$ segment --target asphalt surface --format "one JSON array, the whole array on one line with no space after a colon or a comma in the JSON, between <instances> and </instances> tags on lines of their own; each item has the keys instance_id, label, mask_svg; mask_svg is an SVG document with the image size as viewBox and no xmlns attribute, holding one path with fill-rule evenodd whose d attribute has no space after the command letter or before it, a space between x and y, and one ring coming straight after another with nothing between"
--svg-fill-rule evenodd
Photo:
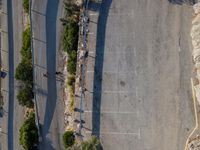
<instances>
[{"instance_id":1,"label":"asphalt surface","mask_svg":"<svg viewBox=\"0 0 200 150\"><path fill-rule=\"evenodd\" d=\"M14 48L13 43L14 45L13 38L13 22L12 5L12 1L10 0L8 1L7 2L7 6L8 24L8 51L9 55L8 60L8 68L9 72L8 79L8 87L9 91L8 100L9 101L8 104L9 108L8 106L8 130L7 135L8 133L8 139L7 143L8 145L8 149L13 149L13 119L14 101L14 87L13 89L14 81L14 53Z\"/></svg>"},{"instance_id":2,"label":"asphalt surface","mask_svg":"<svg viewBox=\"0 0 200 150\"><path fill-rule=\"evenodd\" d=\"M36 89L36 98L38 106L39 122L41 126L41 131L42 141L39 146L39 149L44 150L60 150L64 149L62 142L62 135L64 131L64 107L61 95L59 93L61 89L61 84L60 77L56 76L55 73L60 64L57 64L58 58L58 54L60 35L60 23L59 19L61 15L62 9L62 1L46 0L42 1L38 0L34 0L32 8L33 30L33 34L34 42L33 40L34 52L35 87ZM45 74L48 73L47 78L42 75Z\"/></svg>"},{"instance_id":3,"label":"asphalt surface","mask_svg":"<svg viewBox=\"0 0 200 150\"><path fill-rule=\"evenodd\" d=\"M1 79L1 87L3 91L2 92L4 105L3 106L3 116L4 117L0 118L0 125L2 132L1 130L0 137L0 149L4 149L6 150L8 145L7 142L8 141L7 136L8 130L7 126L8 118L8 76L7 76L3 79ZM7 30L8 32L7 19L7 1L3 1L5 0L1 1L1 20L0 24L1 24L1 44L1 66L6 70L8 70L8 37Z\"/></svg>"},{"instance_id":4,"label":"asphalt surface","mask_svg":"<svg viewBox=\"0 0 200 150\"><path fill-rule=\"evenodd\" d=\"M20 61L20 53L22 42L22 33L24 29L23 24L25 21L24 15L23 17L23 12L22 1L20 0L13 0L13 8L12 6L13 12L13 29L14 47L14 59L13 57L14 65L14 72ZM25 112L25 108L24 108L21 106L19 104L16 98L18 92L19 86L19 85L18 81L14 79L14 97L13 102L14 108L12 114L13 112L13 150L21 150L23 146L19 145L19 130L24 120Z\"/></svg>"},{"instance_id":5,"label":"asphalt surface","mask_svg":"<svg viewBox=\"0 0 200 150\"><path fill-rule=\"evenodd\" d=\"M84 109L84 117L85 123L83 129L86 134L82 135L88 137L91 133L100 137L104 150L134 150L183 150L188 133L194 126L194 118L192 106L192 102L190 80L192 68L191 53L192 48L191 43L190 34L192 14L192 7L188 4L178 1L171 3L167 0L139 0L135 1L131 0L103 0L102 2L96 3L90 3L89 9L90 23L89 27L88 44L89 54L87 66L86 81L86 90L85 95L86 99Z\"/></svg>"},{"instance_id":6,"label":"asphalt surface","mask_svg":"<svg viewBox=\"0 0 200 150\"><path fill-rule=\"evenodd\" d=\"M22 13L23 9L22 6L22 2L17 0L11 1L13 0L8 0L7 3L7 9L8 23L7 21L8 29L8 53L6 54L10 54L6 56L2 59L3 63L8 62L8 67L3 68L8 71L7 74L8 79L7 83L8 81L7 87L5 84L3 88L5 91L3 92L8 92L8 99L6 96L5 99L8 103L8 115L6 116L8 120L7 123L7 147L6 149L12 150L14 149L19 150L23 148L19 145L19 129L23 121L24 111L24 109L20 106L19 105L16 99L16 96L18 88L17 89L18 84L14 77L15 68L16 68L19 62L20 58L21 41L23 25L22 20L23 22L23 17Z\"/></svg>"}]
</instances>

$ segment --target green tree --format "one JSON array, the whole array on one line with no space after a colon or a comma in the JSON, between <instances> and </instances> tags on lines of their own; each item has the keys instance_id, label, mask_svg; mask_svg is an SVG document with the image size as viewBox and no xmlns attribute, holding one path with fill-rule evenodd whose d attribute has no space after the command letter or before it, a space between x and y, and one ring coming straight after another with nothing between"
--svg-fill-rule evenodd
<instances>
[{"instance_id":1,"label":"green tree","mask_svg":"<svg viewBox=\"0 0 200 150\"><path fill-rule=\"evenodd\" d=\"M30 107L28 108L32 108L34 103L33 102L32 100L33 96L32 85L26 83L26 84L21 87L23 88L20 88L17 96L18 101L20 105Z\"/></svg>"},{"instance_id":2,"label":"green tree","mask_svg":"<svg viewBox=\"0 0 200 150\"><path fill-rule=\"evenodd\" d=\"M97 150L101 148L101 145L99 140L96 136L92 136L91 138L86 141L83 141L81 144L81 150Z\"/></svg>"},{"instance_id":3,"label":"green tree","mask_svg":"<svg viewBox=\"0 0 200 150\"><path fill-rule=\"evenodd\" d=\"M29 13L29 0L23 0L23 6L25 13Z\"/></svg>"},{"instance_id":4,"label":"green tree","mask_svg":"<svg viewBox=\"0 0 200 150\"><path fill-rule=\"evenodd\" d=\"M72 146L73 146L74 142L75 144L75 139L74 132L72 131L66 131L63 135L63 140L64 146L66 149Z\"/></svg>"},{"instance_id":5,"label":"green tree","mask_svg":"<svg viewBox=\"0 0 200 150\"><path fill-rule=\"evenodd\" d=\"M20 62L16 69L15 76L16 79L19 80L24 81L22 82L27 82L31 84L32 84L33 77L32 73L33 69L32 70L32 65L31 63L26 61L21 61L23 62Z\"/></svg>"},{"instance_id":6,"label":"green tree","mask_svg":"<svg viewBox=\"0 0 200 150\"><path fill-rule=\"evenodd\" d=\"M28 117L24 122L19 131L19 144L22 145L25 150L29 150L33 149L36 144L38 144L39 140L38 142L38 130L35 123L35 115L34 113L30 113Z\"/></svg>"}]
</instances>

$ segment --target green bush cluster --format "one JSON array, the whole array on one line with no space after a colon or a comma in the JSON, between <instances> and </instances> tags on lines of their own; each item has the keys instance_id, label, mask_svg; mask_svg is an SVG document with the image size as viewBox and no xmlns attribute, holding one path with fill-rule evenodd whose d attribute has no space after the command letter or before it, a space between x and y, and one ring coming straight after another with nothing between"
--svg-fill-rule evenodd
<instances>
[{"instance_id":1,"label":"green bush cluster","mask_svg":"<svg viewBox=\"0 0 200 150\"><path fill-rule=\"evenodd\" d=\"M63 135L63 140L64 146L66 149L70 147L75 143L75 139L74 132L72 131L66 131Z\"/></svg>"},{"instance_id":2,"label":"green bush cluster","mask_svg":"<svg viewBox=\"0 0 200 150\"><path fill-rule=\"evenodd\" d=\"M34 96L32 90L32 86L28 84L24 84L26 85L22 85L22 86L19 90L17 97L18 101L20 105L29 107L29 108L33 107L34 104L32 100L33 96Z\"/></svg>"},{"instance_id":3,"label":"green bush cluster","mask_svg":"<svg viewBox=\"0 0 200 150\"><path fill-rule=\"evenodd\" d=\"M28 117L24 122L21 127L19 131L19 141L20 145L22 145L25 150L29 150L34 149L35 145L37 145L39 141L38 140L38 130L35 123L35 117L34 113L31 112Z\"/></svg>"},{"instance_id":4,"label":"green bush cluster","mask_svg":"<svg viewBox=\"0 0 200 150\"><path fill-rule=\"evenodd\" d=\"M32 64L29 62L24 61L20 62L16 69L15 76L16 79L26 83L29 84L31 84L33 79L32 70Z\"/></svg>"},{"instance_id":5,"label":"green bush cluster","mask_svg":"<svg viewBox=\"0 0 200 150\"><path fill-rule=\"evenodd\" d=\"M17 95L17 98L20 105L28 107L33 107L33 101L32 103L33 94L32 90L33 80L33 70L32 63L31 46L31 38L30 29L29 27L23 31L22 36L22 47L20 52L21 54L21 61L18 65L15 71L15 78L20 81L21 85L22 85Z\"/></svg>"},{"instance_id":6,"label":"green bush cluster","mask_svg":"<svg viewBox=\"0 0 200 150\"><path fill-rule=\"evenodd\" d=\"M26 14L27 13L28 15L29 11L29 0L23 0L23 8Z\"/></svg>"},{"instance_id":7,"label":"green bush cluster","mask_svg":"<svg viewBox=\"0 0 200 150\"><path fill-rule=\"evenodd\" d=\"M64 51L68 53L69 54L72 52L70 51L77 50L78 40L78 30L79 28L77 22L71 22L73 23L69 23L64 26L64 29L62 39L62 43Z\"/></svg>"}]
</instances>

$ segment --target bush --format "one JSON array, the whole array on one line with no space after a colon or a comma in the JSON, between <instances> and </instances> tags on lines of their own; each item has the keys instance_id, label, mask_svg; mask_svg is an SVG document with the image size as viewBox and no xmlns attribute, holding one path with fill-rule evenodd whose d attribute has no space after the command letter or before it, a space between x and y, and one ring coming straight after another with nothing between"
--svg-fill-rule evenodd
<instances>
[{"instance_id":1,"label":"bush","mask_svg":"<svg viewBox=\"0 0 200 150\"><path fill-rule=\"evenodd\" d=\"M77 54L78 53L74 50L72 51L68 54L67 67L67 71L71 74L75 74L76 72L76 66Z\"/></svg>"},{"instance_id":2,"label":"bush","mask_svg":"<svg viewBox=\"0 0 200 150\"><path fill-rule=\"evenodd\" d=\"M30 61L32 60L31 47L31 38L30 27L28 28L24 31L23 30L22 37L22 47L20 53L21 51L22 58L23 60Z\"/></svg>"},{"instance_id":3,"label":"bush","mask_svg":"<svg viewBox=\"0 0 200 150\"><path fill-rule=\"evenodd\" d=\"M94 136L92 136L89 140L85 141L84 140L81 144L81 150L97 150L101 148L101 146L100 142L98 138Z\"/></svg>"},{"instance_id":4,"label":"bush","mask_svg":"<svg viewBox=\"0 0 200 150\"><path fill-rule=\"evenodd\" d=\"M29 0L23 0L23 8L25 12L25 13L29 13Z\"/></svg>"},{"instance_id":5,"label":"bush","mask_svg":"<svg viewBox=\"0 0 200 150\"><path fill-rule=\"evenodd\" d=\"M19 131L19 141L20 145L22 145L25 150L29 150L34 149L35 145L38 144L39 140L38 142L38 130L35 123L35 117L34 113L30 113L28 117L24 122Z\"/></svg>"},{"instance_id":6,"label":"bush","mask_svg":"<svg viewBox=\"0 0 200 150\"><path fill-rule=\"evenodd\" d=\"M63 140L64 146L66 149L72 146L73 146L74 142L75 144L75 139L74 132L72 131L66 131L63 135Z\"/></svg>"},{"instance_id":7,"label":"bush","mask_svg":"<svg viewBox=\"0 0 200 150\"><path fill-rule=\"evenodd\" d=\"M23 88L20 88L20 89L17 96L18 101L20 105L30 107L28 108L32 108L34 103L33 102L32 100L33 96L32 85L28 84L26 84L21 87Z\"/></svg>"},{"instance_id":8,"label":"bush","mask_svg":"<svg viewBox=\"0 0 200 150\"><path fill-rule=\"evenodd\" d=\"M28 82L28 83L32 84L33 80L32 70L33 72L32 64L29 62L23 61L21 62L20 62L16 69L15 76L16 79L24 82Z\"/></svg>"}]
</instances>

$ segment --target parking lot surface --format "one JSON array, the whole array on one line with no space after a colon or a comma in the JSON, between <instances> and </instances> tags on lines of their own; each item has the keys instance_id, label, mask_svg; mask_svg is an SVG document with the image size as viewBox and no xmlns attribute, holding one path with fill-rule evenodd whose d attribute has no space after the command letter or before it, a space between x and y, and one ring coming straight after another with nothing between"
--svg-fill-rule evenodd
<instances>
[{"instance_id":1,"label":"parking lot surface","mask_svg":"<svg viewBox=\"0 0 200 150\"><path fill-rule=\"evenodd\" d=\"M190 33L192 14L192 8L189 4L179 3L171 3L167 0L104 0L101 2L90 2L89 8L90 26L89 24L88 46L89 52L87 64L86 79L86 86L84 112L84 136L94 134L100 137L104 150L183 150L187 136L194 125L194 120L192 106L190 80L192 68L191 55L191 44Z\"/></svg>"}]
</instances>

